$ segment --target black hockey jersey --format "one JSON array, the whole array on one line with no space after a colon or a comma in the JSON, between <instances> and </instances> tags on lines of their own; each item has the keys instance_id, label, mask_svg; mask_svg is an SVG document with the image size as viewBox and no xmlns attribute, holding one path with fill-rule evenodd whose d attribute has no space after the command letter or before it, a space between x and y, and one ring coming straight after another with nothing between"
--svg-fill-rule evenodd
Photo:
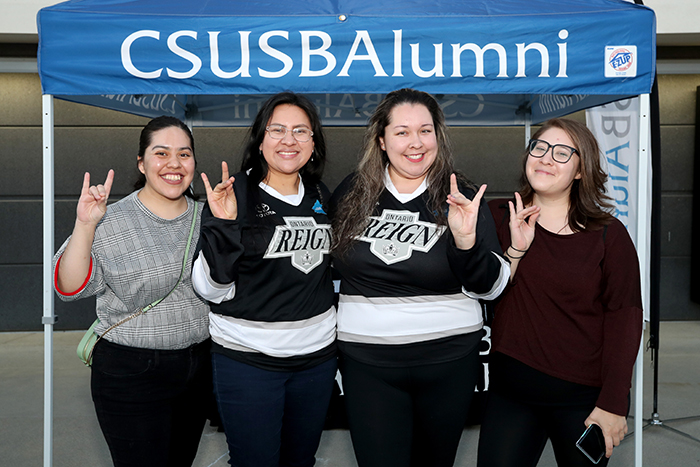
<instances>
[{"instance_id":1,"label":"black hockey jersey","mask_svg":"<svg viewBox=\"0 0 700 467\"><path fill-rule=\"evenodd\" d=\"M331 234L321 195L328 199L329 193L325 186L305 186L300 183L300 197L297 206L269 187L257 188L252 197L247 189L247 175L241 172L235 175L234 187L239 207L237 220L216 219L206 206L202 218L202 228L193 271L194 289L210 302L210 328L214 349L241 361L270 369L299 369L331 357L335 349L336 319L329 256Z\"/></svg>"},{"instance_id":2,"label":"black hockey jersey","mask_svg":"<svg viewBox=\"0 0 700 467\"><path fill-rule=\"evenodd\" d=\"M334 266L342 276L338 314L338 340L344 353L371 364L391 364L391 359L405 354L400 348L423 349L413 353L421 362L440 360L440 356L430 355L424 343L440 343L450 347L453 354L460 354L479 341L483 324L481 307L477 299L493 299L504 289L509 277L509 266L501 257L493 220L486 205L482 204L477 225L477 243L469 250L458 250L448 226L439 226L427 203L427 190L404 202L399 200L391 182L387 179L387 187L380 196L378 204L366 228L348 253L341 258L334 258ZM336 190L331 200L331 212L348 190L353 177L348 177ZM475 194L471 189L463 189L463 193L471 199ZM466 340L459 338L473 333L473 337ZM449 351L441 357L448 358Z\"/></svg>"}]
</instances>

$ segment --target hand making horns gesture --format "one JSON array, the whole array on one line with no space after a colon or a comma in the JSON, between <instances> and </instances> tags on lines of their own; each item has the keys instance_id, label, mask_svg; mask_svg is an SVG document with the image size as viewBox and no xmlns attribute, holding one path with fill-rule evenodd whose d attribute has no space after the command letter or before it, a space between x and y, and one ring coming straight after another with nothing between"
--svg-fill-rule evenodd
<instances>
[{"instance_id":1,"label":"hand making horns gesture","mask_svg":"<svg viewBox=\"0 0 700 467\"><path fill-rule=\"evenodd\" d=\"M540 208L534 205L524 208L520 194L516 192L515 197L516 202L514 207L513 201L509 201L510 219L509 226L511 237L511 246L519 252L524 252L528 250L535 236L535 225L540 213Z\"/></svg>"},{"instance_id":2,"label":"hand making horns gesture","mask_svg":"<svg viewBox=\"0 0 700 467\"><path fill-rule=\"evenodd\" d=\"M482 185L471 201L460 192L457 182L455 173L450 176L450 193L447 198L447 202L449 205L448 220L448 224L454 237L456 246L460 249L469 249L473 247L476 241L476 229L479 211L480 202L486 189L486 185Z\"/></svg>"},{"instance_id":3,"label":"hand making horns gesture","mask_svg":"<svg viewBox=\"0 0 700 467\"><path fill-rule=\"evenodd\" d=\"M222 161L222 181L212 189L209 180L205 173L201 174L202 179L205 186L206 193L209 206L213 215L218 218L223 219L235 220L237 217L237 203L235 193L233 187L234 177L229 176L227 163Z\"/></svg>"},{"instance_id":4,"label":"hand making horns gesture","mask_svg":"<svg viewBox=\"0 0 700 467\"><path fill-rule=\"evenodd\" d=\"M104 184L99 184L95 186L90 186L90 176L89 171L85 173L82 187L77 209L77 221L94 227L103 217L107 209L107 203L113 182L114 176L114 171L110 169Z\"/></svg>"}]
</instances>

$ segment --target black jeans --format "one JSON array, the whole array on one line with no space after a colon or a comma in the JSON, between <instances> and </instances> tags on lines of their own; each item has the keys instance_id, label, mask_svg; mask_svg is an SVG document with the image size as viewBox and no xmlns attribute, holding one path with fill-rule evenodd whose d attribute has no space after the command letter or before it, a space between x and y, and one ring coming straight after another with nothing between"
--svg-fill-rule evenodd
<instances>
[{"instance_id":1,"label":"black jeans","mask_svg":"<svg viewBox=\"0 0 700 467\"><path fill-rule=\"evenodd\" d=\"M341 355L340 366L353 447L359 467L452 467L465 423L480 366L478 348L467 356L451 362L393 368L368 365Z\"/></svg>"},{"instance_id":2,"label":"black jeans","mask_svg":"<svg viewBox=\"0 0 700 467\"><path fill-rule=\"evenodd\" d=\"M315 462L315 454L318 448L333 388L337 365L335 357L308 369L296 371L271 371L258 368L217 353L212 353L212 361L215 390L220 414L226 434L230 457L229 465L237 467L312 467Z\"/></svg>"},{"instance_id":3,"label":"black jeans","mask_svg":"<svg viewBox=\"0 0 700 467\"><path fill-rule=\"evenodd\" d=\"M103 339L98 342L94 351L91 381L92 395L99 423L108 445L115 467L133 466L154 467L191 466L196 454L206 417L207 406L212 397L211 380L210 347L209 340L183 350L153 350L129 347L111 343Z\"/></svg>"}]
</instances>

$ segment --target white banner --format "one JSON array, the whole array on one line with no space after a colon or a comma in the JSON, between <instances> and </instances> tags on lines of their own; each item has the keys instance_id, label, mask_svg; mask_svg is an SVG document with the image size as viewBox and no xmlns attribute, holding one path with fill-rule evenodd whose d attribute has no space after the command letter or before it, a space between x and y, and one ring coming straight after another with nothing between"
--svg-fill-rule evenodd
<instances>
[{"instance_id":1,"label":"white banner","mask_svg":"<svg viewBox=\"0 0 700 467\"><path fill-rule=\"evenodd\" d=\"M639 248L637 244L638 187L639 121L639 99L635 97L586 110L586 123L597 139L601 150L601 165L608 175L606 186L607 195L611 197L615 209L614 214L626 227L635 244Z\"/></svg>"},{"instance_id":2,"label":"white banner","mask_svg":"<svg viewBox=\"0 0 700 467\"><path fill-rule=\"evenodd\" d=\"M626 226L639 254L643 288L647 284L648 272L647 254L649 250L651 197L651 159L647 157L650 146L649 138L645 138L647 147L640 148L640 144L644 144L640 134L650 135L650 131L641 132L640 121L648 121L648 119L640 120L640 98L635 97L586 110L586 123L597 139L601 150L601 165L607 173L606 192L611 197L614 208L613 214ZM645 320L649 320L648 306L644 306ZM639 180L640 168L643 175L647 180ZM647 167L640 167L640 160L645 161ZM644 212L640 212L640 201L643 205Z\"/></svg>"}]
</instances>

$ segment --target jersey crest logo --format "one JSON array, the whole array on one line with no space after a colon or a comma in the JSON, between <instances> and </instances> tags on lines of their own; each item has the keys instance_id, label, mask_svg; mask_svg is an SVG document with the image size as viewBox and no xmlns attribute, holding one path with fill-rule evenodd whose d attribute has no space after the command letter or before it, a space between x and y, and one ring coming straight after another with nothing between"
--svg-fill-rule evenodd
<instances>
[{"instance_id":1,"label":"jersey crest logo","mask_svg":"<svg viewBox=\"0 0 700 467\"><path fill-rule=\"evenodd\" d=\"M407 260L412 256L413 251L428 252L435 244L446 229L445 225L441 226L429 222L419 221L419 213L405 211L383 210L381 217L370 217L370 221L362 236L358 236L358 240L369 243L371 252L386 264L391 264Z\"/></svg>"},{"instance_id":2,"label":"jersey crest logo","mask_svg":"<svg viewBox=\"0 0 700 467\"><path fill-rule=\"evenodd\" d=\"M331 225L317 224L313 217L284 217L285 225L276 226L274 235L263 258L275 258L290 257L292 266L306 274L323 263L323 255L329 253L331 238Z\"/></svg>"},{"instance_id":3,"label":"jersey crest logo","mask_svg":"<svg viewBox=\"0 0 700 467\"><path fill-rule=\"evenodd\" d=\"M399 249L395 246L393 242L383 247L383 254L387 256L391 256L395 257L399 254Z\"/></svg>"}]
</instances>

